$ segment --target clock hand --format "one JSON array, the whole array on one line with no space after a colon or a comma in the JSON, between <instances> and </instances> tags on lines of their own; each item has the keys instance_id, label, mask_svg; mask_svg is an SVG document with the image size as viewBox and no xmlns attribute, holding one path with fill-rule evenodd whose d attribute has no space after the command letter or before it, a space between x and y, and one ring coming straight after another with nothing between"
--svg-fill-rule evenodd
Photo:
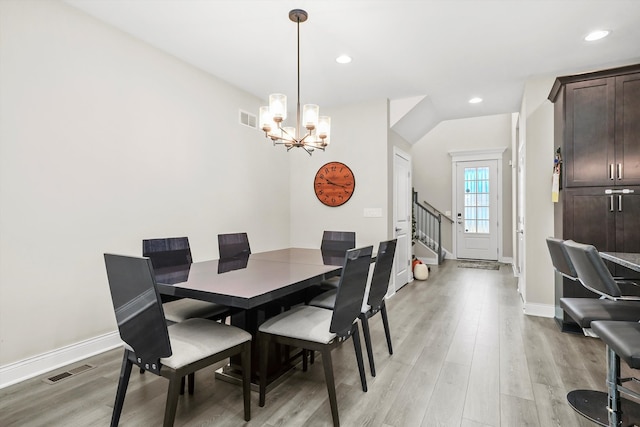
<instances>
[{"instance_id":1,"label":"clock hand","mask_svg":"<svg viewBox=\"0 0 640 427\"><path fill-rule=\"evenodd\" d=\"M346 185L338 184L333 182L328 179L327 178L326 182L332 185L339 186L344 188L348 188L347 187Z\"/></svg>"}]
</instances>

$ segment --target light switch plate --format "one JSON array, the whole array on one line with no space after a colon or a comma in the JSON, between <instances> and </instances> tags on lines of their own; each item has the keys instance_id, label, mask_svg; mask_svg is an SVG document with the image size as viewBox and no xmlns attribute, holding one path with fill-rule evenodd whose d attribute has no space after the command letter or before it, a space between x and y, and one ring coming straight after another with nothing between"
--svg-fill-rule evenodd
<instances>
[{"instance_id":1,"label":"light switch plate","mask_svg":"<svg viewBox=\"0 0 640 427\"><path fill-rule=\"evenodd\" d=\"M364 211L363 216L366 217L382 217L382 212L381 208L364 208Z\"/></svg>"}]
</instances>

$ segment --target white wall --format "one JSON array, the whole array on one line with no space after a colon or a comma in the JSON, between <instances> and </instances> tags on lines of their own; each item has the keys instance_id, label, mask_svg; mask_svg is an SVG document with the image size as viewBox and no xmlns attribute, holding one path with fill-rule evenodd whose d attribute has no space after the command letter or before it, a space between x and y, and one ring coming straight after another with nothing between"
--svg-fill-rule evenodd
<instances>
[{"instance_id":1,"label":"white wall","mask_svg":"<svg viewBox=\"0 0 640 427\"><path fill-rule=\"evenodd\" d=\"M504 257L512 257L511 180L511 168L508 163L511 159L511 114L502 114L489 116L443 121L414 145L411 152L413 164L413 182L421 203L425 200L443 213L452 210L452 159L448 152L453 151L508 147L503 154L502 174L503 178L503 201L502 253ZM443 220L442 244L448 251L452 251L452 239L451 222Z\"/></svg>"},{"instance_id":2,"label":"white wall","mask_svg":"<svg viewBox=\"0 0 640 427\"><path fill-rule=\"evenodd\" d=\"M185 235L190 238L195 260L217 257L217 233L248 230L253 251L288 246L290 213L289 183L290 156L273 148L260 132L238 125L238 108L257 113L261 101L57 1L0 1L0 366L116 330L102 258L103 251L140 255L142 238ZM304 177L300 194L295 193L292 201L306 204L313 194L309 177L318 163L332 158L352 164L360 181L387 179L385 171L374 177L357 151L341 148L336 138L336 149L328 155L301 159L311 165L308 174L303 163L291 163ZM386 198L360 185L348 211L367 205L382 205ZM345 143L382 143L373 134L357 135L350 122L342 124L340 111L335 119L337 136L345 129L351 132ZM338 226L341 210L328 208L320 215L306 212L313 220L334 214L327 226ZM363 241L374 237L363 232Z\"/></svg>"},{"instance_id":3,"label":"white wall","mask_svg":"<svg viewBox=\"0 0 640 427\"><path fill-rule=\"evenodd\" d=\"M387 161L388 103L386 99L355 105L323 109L323 113L331 116L332 125L331 134L332 142L325 152L317 152L310 156L300 150L289 152L291 173L290 191L291 197L291 246L308 247L318 247L324 230L347 230L356 232L356 242L357 246L372 245L376 248L379 242L391 237L388 228L389 205L392 199L388 191L389 174ZM327 207L316 198L313 187L313 181L316 173L321 166L330 161L339 161L350 167L355 176L355 190L350 200L341 207ZM364 208L380 208L382 217L371 218L363 216Z\"/></svg>"},{"instance_id":4,"label":"white wall","mask_svg":"<svg viewBox=\"0 0 640 427\"><path fill-rule=\"evenodd\" d=\"M525 192L524 209L525 263L524 280L526 284L524 297L525 313L553 317L554 297L554 273L544 238L554 235L554 208L551 198L551 182L555 150L554 145L554 134L553 105L547 98L556 77L539 77L530 79L526 82L520 118L520 137L526 139Z\"/></svg>"}]
</instances>

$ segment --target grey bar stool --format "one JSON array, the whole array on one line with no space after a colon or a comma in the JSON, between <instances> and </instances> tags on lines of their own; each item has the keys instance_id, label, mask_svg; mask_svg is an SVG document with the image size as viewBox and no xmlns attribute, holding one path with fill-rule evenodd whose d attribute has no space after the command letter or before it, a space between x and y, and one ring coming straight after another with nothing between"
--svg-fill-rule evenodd
<instances>
[{"instance_id":1,"label":"grey bar stool","mask_svg":"<svg viewBox=\"0 0 640 427\"><path fill-rule=\"evenodd\" d=\"M594 330L606 345L607 350L607 403L608 425L612 427L638 425L640 420L637 403L620 397L623 393L636 399L640 399L640 394L624 386L625 382L631 381L638 382L637 378L623 378L621 374L620 363L621 358L631 369L640 369L640 322L596 321L591 324Z\"/></svg>"},{"instance_id":2,"label":"grey bar stool","mask_svg":"<svg viewBox=\"0 0 640 427\"><path fill-rule=\"evenodd\" d=\"M581 284L591 291L601 295L601 299L587 298L561 298L561 305L574 320L583 328L592 328L596 321L635 322L640 321L640 298L635 296L623 296L619 286L594 246L568 240L561 243L564 248ZM595 390L573 390L566 395L569 403L577 412L596 423L604 426L608 425L608 398L607 393ZM621 399L621 403L632 419L640 421L640 405L630 400ZM599 336L596 330L594 335Z\"/></svg>"}]
</instances>

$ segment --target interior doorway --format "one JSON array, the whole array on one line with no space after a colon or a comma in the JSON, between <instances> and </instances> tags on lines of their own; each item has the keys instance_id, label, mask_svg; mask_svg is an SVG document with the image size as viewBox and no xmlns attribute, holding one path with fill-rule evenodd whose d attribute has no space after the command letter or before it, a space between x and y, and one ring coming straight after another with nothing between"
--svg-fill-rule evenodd
<instances>
[{"instance_id":1,"label":"interior doorway","mask_svg":"<svg viewBox=\"0 0 640 427\"><path fill-rule=\"evenodd\" d=\"M393 172L394 176L393 207L393 214L394 236L397 240L394 273L394 281L393 292L390 285L389 293L392 293L406 284L412 279L410 266L411 262L412 229L411 220L411 199L412 195L411 190L411 156L396 148L394 150L394 165Z\"/></svg>"}]
</instances>

